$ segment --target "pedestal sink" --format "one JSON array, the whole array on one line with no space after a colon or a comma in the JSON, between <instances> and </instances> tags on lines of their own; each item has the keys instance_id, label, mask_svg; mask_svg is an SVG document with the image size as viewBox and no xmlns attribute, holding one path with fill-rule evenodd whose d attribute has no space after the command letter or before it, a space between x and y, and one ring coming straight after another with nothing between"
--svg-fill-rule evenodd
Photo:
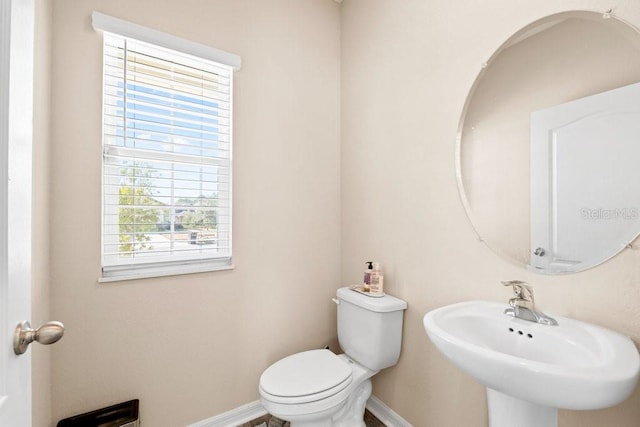
<instances>
[{"instance_id":1,"label":"pedestal sink","mask_svg":"<svg viewBox=\"0 0 640 427\"><path fill-rule=\"evenodd\" d=\"M630 339L616 332L584 322L557 316L558 326L544 325L504 315L506 304L483 301L472 301L445 306L429 312L424 316L423 323L428 336L434 344L452 363L487 387L490 427L557 427L557 409L587 410L605 408L622 402L634 391L640 371L640 358L637 348Z\"/></svg>"}]
</instances>

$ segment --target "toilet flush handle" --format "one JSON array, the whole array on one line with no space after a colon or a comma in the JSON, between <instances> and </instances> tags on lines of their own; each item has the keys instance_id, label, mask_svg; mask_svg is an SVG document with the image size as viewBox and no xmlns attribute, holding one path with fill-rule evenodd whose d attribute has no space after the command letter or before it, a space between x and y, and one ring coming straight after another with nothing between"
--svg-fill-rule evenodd
<instances>
[{"instance_id":1,"label":"toilet flush handle","mask_svg":"<svg viewBox=\"0 0 640 427\"><path fill-rule=\"evenodd\" d=\"M340 303L339 299L336 298L332 298L332 301L337 305L341 304Z\"/></svg>"}]
</instances>

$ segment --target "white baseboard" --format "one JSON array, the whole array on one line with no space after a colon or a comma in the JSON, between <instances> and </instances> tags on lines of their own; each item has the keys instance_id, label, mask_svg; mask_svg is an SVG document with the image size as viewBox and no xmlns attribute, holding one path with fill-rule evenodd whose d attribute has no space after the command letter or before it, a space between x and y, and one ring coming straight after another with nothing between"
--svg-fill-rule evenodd
<instances>
[{"instance_id":1,"label":"white baseboard","mask_svg":"<svg viewBox=\"0 0 640 427\"><path fill-rule=\"evenodd\" d=\"M236 427L267 414L267 412L259 401L255 401L232 410L210 418L187 426L188 427Z\"/></svg>"},{"instance_id":2,"label":"white baseboard","mask_svg":"<svg viewBox=\"0 0 640 427\"><path fill-rule=\"evenodd\" d=\"M258 400L219 415L210 418L187 426L188 427L237 427L242 424L253 420L267 414L267 412ZM372 395L367 402L366 408L382 422L388 427L414 427L406 421L399 415L386 405L379 399Z\"/></svg>"},{"instance_id":3,"label":"white baseboard","mask_svg":"<svg viewBox=\"0 0 640 427\"><path fill-rule=\"evenodd\" d=\"M413 427L410 423L405 420L398 414L381 401L380 399L373 395L368 400L366 407L372 414L388 427Z\"/></svg>"}]
</instances>

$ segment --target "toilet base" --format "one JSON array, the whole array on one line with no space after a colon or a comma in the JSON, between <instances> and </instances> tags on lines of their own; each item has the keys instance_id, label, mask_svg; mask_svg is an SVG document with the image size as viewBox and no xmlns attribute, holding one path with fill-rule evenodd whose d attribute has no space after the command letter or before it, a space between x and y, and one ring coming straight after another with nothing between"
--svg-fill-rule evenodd
<instances>
[{"instance_id":1,"label":"toilet base","mask_svg":"<svg viewBox=\"0 0 640 427\"><path fill-rule=\"evenodd\" d=\"M367 379L351 394L345 405L333 418L332 427L365 427L364 415L366 404L372 392L372 384L370 379Z\"/></svg>"},{"instance_id":2,"label":"toilet base","mask_svg":"<svg viewBox=\"0 0 640 427\"><path fill-rule=\"evenodd\" d=\"M332 415L324 413L325 416L317 419L312 419L294 420L290 420L292 427L365 427L364 415L366 404L372 392L372 384L370 379L367 379L358 386L350 395L346 401L338 411Z\"/></svg>"}]
</instances>

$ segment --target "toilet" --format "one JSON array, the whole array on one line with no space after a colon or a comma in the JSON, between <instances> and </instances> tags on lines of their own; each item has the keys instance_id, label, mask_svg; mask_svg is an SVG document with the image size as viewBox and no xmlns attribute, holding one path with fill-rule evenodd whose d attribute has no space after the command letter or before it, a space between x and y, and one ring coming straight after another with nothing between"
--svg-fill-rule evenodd
<instances>
[{"instance_id":1,"label":"toilet","mask_svg":"<svg viewBox=\"0 0 640 427\"><path fill-rule=\"evenodd\" d=\"M404 310L408 307L406 302L389 295L374 297L363 294L345 286L336 291L338 341L345 354L337 355L326 349L311 350L293 354L278 361L266 369L260 378L259 389L262 405L272 415L290 422L292 427L364 427L363 415L366 403L371 394L371 378L381 370L396 364L400 354Z\"/></svg>"}]
</instances>

